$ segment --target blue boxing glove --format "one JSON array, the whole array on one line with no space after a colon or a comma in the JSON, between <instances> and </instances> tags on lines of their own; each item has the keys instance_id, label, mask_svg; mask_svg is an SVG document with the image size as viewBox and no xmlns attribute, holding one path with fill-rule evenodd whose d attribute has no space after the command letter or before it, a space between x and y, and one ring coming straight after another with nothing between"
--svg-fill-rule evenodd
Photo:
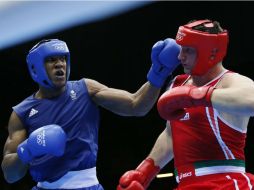
<instances>
[{"instance_id":1,"label":"blue boxing glove","mask_svg":"<svg viewBox=\"0 0 254 190\"><path fill-rule=\"evenodd\" d=\"M180 46L176 43L174 39L167 38L167 39L163 41L159 41L153 45L155 46L152 47L151 58L152 64L151 68L148 73L147 76L148 81L153 85L157 87L162 87L166 79L175 69L180 63L180 61L178 57L180 50Z\"/></svg>"},{"instance_id":2,"label":"blue boxing glove","mask_svg":"<svg viewBox=\"0 0 254 190\"><path fill-rule=\"evenodd\" d=\"M66 141L67 137L65 133L61 127L57 125L53 124L51 125L47 125L39 128L34 131L30 134L29 138L24 141L20 144L19 145L17 149L17 153L19 157L24 163L28 163L34 159L36 157L48 154L55 156L59 156L63 155L65 148Z\"/></svg>"}]
</instances>

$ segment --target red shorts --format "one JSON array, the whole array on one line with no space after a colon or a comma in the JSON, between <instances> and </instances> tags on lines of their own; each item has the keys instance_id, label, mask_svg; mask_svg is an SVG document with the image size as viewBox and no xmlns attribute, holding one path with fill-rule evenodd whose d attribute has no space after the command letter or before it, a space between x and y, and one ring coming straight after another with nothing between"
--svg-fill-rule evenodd
<instances>
[{"instance_id":1,"label":"red shorts","mask_svg":"<svg viewBox=\"0 0 254 190\"><path fill-rule=\"evenodd\" d=\"M253 175L249 173L222 173L220 174L215 174L200 176L191 177L188 179L181 181L178 186L175 190L250 190L254 189L254 175Z\"/></svg>"}]
</instances>

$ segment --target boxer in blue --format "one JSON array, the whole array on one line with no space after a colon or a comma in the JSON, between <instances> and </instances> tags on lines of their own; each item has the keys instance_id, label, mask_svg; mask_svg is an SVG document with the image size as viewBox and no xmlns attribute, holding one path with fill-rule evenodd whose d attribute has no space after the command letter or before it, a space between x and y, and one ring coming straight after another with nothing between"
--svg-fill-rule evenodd
<instances>
[{"instance_id":1,"label":"boxer in blue","mask_svg":"<svg viewBox=\"0 0 254 190\"><path fill-rule=\"evenodd\" d=\"M39 182L32 190L39 190L52 189L101 190L104 188L99 184L96 174L96 162L98 146L99 112L99 106L103 107L108 110L116 114L124 116L143 116L152 108L157 99L165 80L173 71L179 63L178 56L180 48L173 39L168 39L158 42L153 46L151 54L152 64L147 76L148 81L136 92L132 94L126 91L110 88L94 80L85 78L77 81L69 81L70 69L70 53L65 42L57 39L42 40L30 50L27 56L27 63L31 77L39 86L39 90L14 107L9 120L8 129L9 135L6 141L4 149L4 155L2 163L2 169L7 182L13 183L21 179L26 173L29 170L34 181Z\"/></svg>"}]
</instances>

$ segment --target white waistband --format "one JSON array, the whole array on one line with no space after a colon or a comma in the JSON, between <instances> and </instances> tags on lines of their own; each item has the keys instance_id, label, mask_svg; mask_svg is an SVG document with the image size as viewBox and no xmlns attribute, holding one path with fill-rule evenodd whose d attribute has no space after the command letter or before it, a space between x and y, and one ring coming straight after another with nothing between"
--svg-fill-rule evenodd
<instances>
[{"instance_id":1,"label":"white waistband","mask_svg":"<svg viewBox=\"0 0 254 190\"><path fill-rule=\"evenodd\" d=\"M185 178L202 176L214 174L227 173L245 173L245 167L237 166L208 166L210 167L206 167L195 169L193 175L192 171L187 171L184 173L180 173L179 175L181 176L176 175L176 179L177 183L178 183Z\"/></svg>"},{"instance_id":2,"label":"white waistband","mask_svg":"<svg viewBox=\"0 0 254 190\"><path fill-rule=\"evenodd\" d=\"M58 189L56 188L63 189L71 189L88 187L96 185L99 183L97 178L96 175L96 167L93 167L93 168L77 171L71 171L66 174L56 181L52 182L53 183L45 182L38 182L37 186L41 188L50 189Z\"/></svg>"},{"instance_id":3,"label":"white waistband","mask_svg":"<svg viewBox=\"0 0 254 190\"><path fill-rule=\"evenodd\" d=\"M197 169L195 169L195 172L196 176L200 176L213 174L224 173L245 173L245 167L235 166L212 166L208 167L205 167Z\"/></svg>"}]
</instances>

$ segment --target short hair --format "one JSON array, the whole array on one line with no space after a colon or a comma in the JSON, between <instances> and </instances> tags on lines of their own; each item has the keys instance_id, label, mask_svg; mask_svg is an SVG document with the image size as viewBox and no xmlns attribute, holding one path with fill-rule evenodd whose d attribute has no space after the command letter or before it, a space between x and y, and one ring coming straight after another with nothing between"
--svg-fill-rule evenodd
<instances>
[{"instance_id":1,"label":"short hair","mask_svg":"<svg viewBox=\"0 0 254 190\"><path fill-rule=\"evenodd\" d=\"M210 34L218 34L223 32L224 31L225 31L221 26L219 22L218 21L214 21L210 20L212 22L208 23L203 23L199 25L193 27L192 29L200 31L206 32ZM188 22L188 24L196 21L198 20L190 20L192 21Z\"/></svg>"}]
</instances>

